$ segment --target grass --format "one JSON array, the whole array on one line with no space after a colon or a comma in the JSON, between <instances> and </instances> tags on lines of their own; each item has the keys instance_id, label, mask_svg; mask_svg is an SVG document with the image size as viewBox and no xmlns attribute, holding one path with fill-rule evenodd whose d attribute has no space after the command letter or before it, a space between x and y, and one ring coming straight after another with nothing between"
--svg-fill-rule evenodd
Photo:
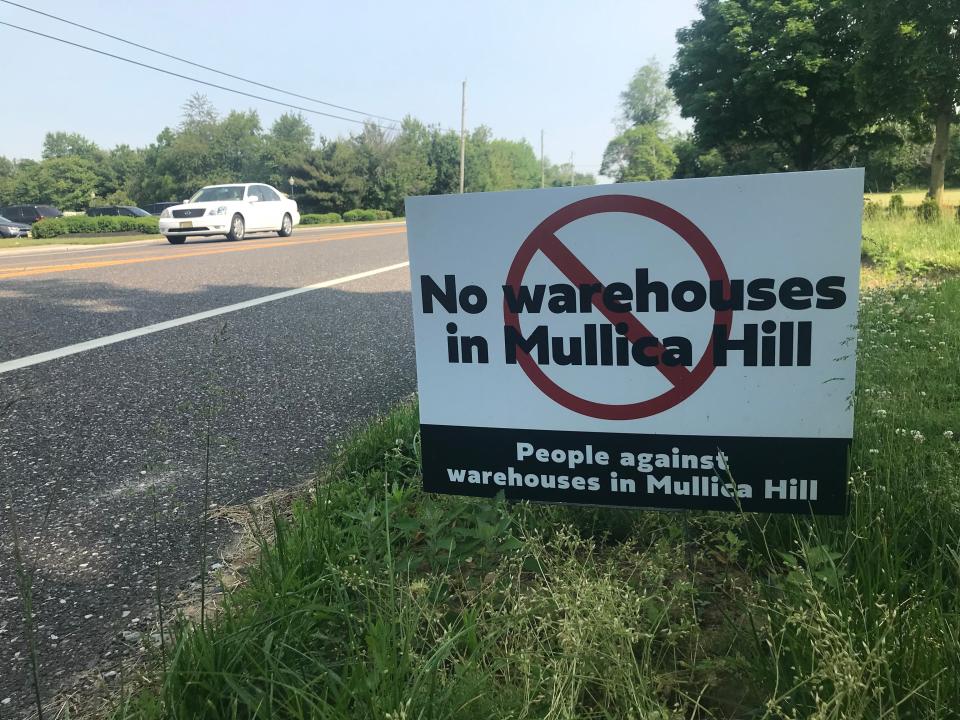
<instances>
[{"instance_id":1,"label":"grass","mask_svg":"<svg viewBox=\"0 0 960 720\"><path fill-rule=\"evenodd\" d=\"M10 238L0 238L0 250L25 247L34 247L52 245L94 245L124 243L136 241L162 239L163 235L146 235L142 233L129 233L131 234L118 235L112 234L99 236L95 235L65 235L48 238L34 238L30 237Z\"/></svg>"},{"instance_id":2,"label":"grass","mask_svg":"<svg viewBox=\"0 0 960 720\"><path fill-rule=\"evenodd\" d=\"M876 269L890 279L898 275L914 276L935 273L955 273L960 271L960 221L948 215L939 223L920 223L909 213L901 217L889 217L884 214L864 220L863 232L864 236L863 251L864 258Z\"/></svg>"},{"instance_id":3,"label":"grass","mask_svg":"<svg viewBox=\"0 0 960 720\"><path fill-rule=\"evenodd\" d=\"M922 189L910 189L902 190L897 193L866 193L865 198L884 207L888 205L890 197L895 194L901 194L906 205L911 207L918 206L927 195L927 188ZM960 206L960 189L947 189L944 193L943 204L953 207Z\"/></svg>"},{"instance_id":4,"label":"grass","mask_svg":"<svg viewBox=\"0 0 960 720\"><path fill-rule=\"evenodd\" d=\"M165 673L158 670L150 684L117 700L115 718L345 718L421 719L519 718L871 718L936 719L960 716L960 279L918 280L900 276L898 282L867 291L862 298L850 515L841 519L690 512L682 514L519 504L428 495L420 491L417 407L409 402L360 432L339 450L325 475L289 515L274 511L272 528L262 528L259 560L207 624L176 622ZM924 226L914 225L918 247L910 248L907 221L878 221L872 230L923 268L953 267L956 263Z\"/></svg>"}]
</instances>

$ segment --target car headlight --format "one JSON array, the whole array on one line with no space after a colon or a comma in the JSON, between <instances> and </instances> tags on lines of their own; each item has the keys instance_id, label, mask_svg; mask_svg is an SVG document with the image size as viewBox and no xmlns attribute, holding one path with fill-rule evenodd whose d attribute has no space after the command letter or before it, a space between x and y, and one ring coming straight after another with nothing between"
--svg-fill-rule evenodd
<instances>
[{"instance_id":1,"label":"car headlight","mask_svg":"<svg viewBox=\"0 0 960 720\"><path fill-rule=\"evenodd\" d=\"M227 206L221 206L214 208L210 208L208 211L208 215L222 215L226 214L227 210Z\"/></svg>"},{"instance_id":2,"label":"car headlight","mask_svg":"<svg viewBox=\"0 0 960 720\"><path fill-rule=\"evenodd\" d=\"M161 213L160 218L169 218L171 217L171 213L170 208L164 208Z\"/></svg>"},{"instance_id":3,"label":"car headlight","mask_svg":"<svg viewBox=\"0 0 960 720\"><path fill-rule=\"evenodd\" d=\"M6 227L7 232L8 232L15 234L19 232L18 228L11 226L7 226L9 227Z\"/></svg>"}]
</instances>

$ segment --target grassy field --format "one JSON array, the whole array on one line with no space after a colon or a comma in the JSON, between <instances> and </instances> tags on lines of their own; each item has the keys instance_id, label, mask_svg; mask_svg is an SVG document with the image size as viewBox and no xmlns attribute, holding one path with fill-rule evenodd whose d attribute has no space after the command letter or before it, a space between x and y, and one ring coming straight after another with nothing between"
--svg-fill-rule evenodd
<instances>
[{"instance_id":1,"label":"grassy field","mask_svg":"<svg viewBox=\"0 0 960 720\"><path fill-rule=\"evenodd\" d=\"M884 239L890 272L909 266L896 282L867 291L862 299L850 515L844 518L812 518L691 512L685 514L526 505L425 495L420 489L416 406L405 404L349 441L311 493L263 534L260 557L214 619L203 626L181 620L174 643L148 685L126 693L112 711L115 718L375 718L387 719L594 718L678 719L683 718L960 718L960 278L917 279L923 268L957 268L960 250L955 227L928 238L926 226L879 220L867 230Z\"/></svg>"},{"instance_id":2,"label":"grassy field","mask_svg":"<svg viewBox=\"0 0 960 720\"><path fill-rule=\"evenodd\" d=\"M895 194L899 194L903 196L905 204L910 207L918 206L926 196L928 190L924 189L913 189L903 190L898 193L869 193L865 194L865 198L884 207L888 205L890 197ZM953 207L960 206L960 189L947 189L944 194L944 204Z\"/></svg>"},{"instance_id":3,"label":"grassy field","mask_svg":"<svg viewBox=\"0 0 960 720\"><path fill-rule=\"evenodd\" d=\"M911 213L901 217L889 217L882 215L873 219L865 219L863 229L863 257L871 267L889 279L899 275L913 276L927 274L960 272L960 225L955 216L947 216L939 223L919 223Z\"/></svg>"}]
</instances>

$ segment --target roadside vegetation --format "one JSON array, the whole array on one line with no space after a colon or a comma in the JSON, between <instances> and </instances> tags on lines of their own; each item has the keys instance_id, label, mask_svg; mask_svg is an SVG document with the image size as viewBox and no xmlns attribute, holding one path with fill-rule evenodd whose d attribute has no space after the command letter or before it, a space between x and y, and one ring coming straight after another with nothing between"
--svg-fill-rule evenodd
<instances>
[{"instance_id":1,"label":"roadside vegetation","mask_svg":"<svg viewBox=\"0 0 960 720\"><path fill-rule=\"evenodd\" d=\"M271 528L260 526L260 557L205 625L180 619L164 662L148 685L122 695L113 711L114 718L809 718L957 718L960 690L960 373L960 278L925 278L927 271L960 267L956 224L928 225L908 215L868 220L867 229L888 244L883 252L865 249L888 273L882 286L864 291L860 311L855 439L852 447L849 516L815 518L699 512L674 513L533 505L429 495L421 492L416 404L411 401L352 437L290 513L275 511Z\"/></svg>"},{"instance_id":2,"label":"roadside vegetation","mask_svg":"<svg viewBox=\"0 0 960 720\"><path fill-rule=\"evenodd\" d=\"M158 217L148 217L100 216L91 217L83 215L45 219L32 225L31 233L34 238L43 239L75 234L95 234L128 232L159 235Z\"/></svg>"},{"instance_id":3,"label":"roadside vegetation","mask_svg":"<svg viewBox=\"0 0 960 720\"><path fill-rule=\"evenodd\" d=\"M912 207L907 205L901 195L893 195L884 206L873 200L867 202L864 219L862 255L870 269L889 281L898 275L913 276L917 275L960 272L960 208L945 208L941 210L929 202Z\"/></svg>"},{"instance_id":4,"label":"roadside vegetation","mask_svg":"<svg viewBox=\"0 0 960 720\"><path fill-rule=\"evenodd\" d=\"M57 236L49 238L39 239L31 237L5 238L0 238L0 250L20 248L49 246L54 245L88 245L117 244L150 239L154 236L137 233L131 234L126 233L122 234L76 235ZM160 238L159 233L155 238Z\"/></svg>"}]
</instances>

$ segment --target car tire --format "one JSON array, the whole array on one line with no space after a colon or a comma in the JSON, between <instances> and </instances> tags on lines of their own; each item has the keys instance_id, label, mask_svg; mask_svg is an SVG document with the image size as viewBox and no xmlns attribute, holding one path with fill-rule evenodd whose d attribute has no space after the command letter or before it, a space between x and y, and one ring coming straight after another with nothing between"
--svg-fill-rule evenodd
<instances>
[{"instance_id":1,"label":"car tire","mask_svg":"<svg viewBox=\"0 0 960 720\"><path fill-rule=\"evenodd\" d=\"M239 214L235 214L231 220L230 231L226 236L229 241L238 241L243 239L245 232L245 223L243 217Z\"/></svg>"},{"instance_id":2,"label":"car tire","mask_svg":"<svg viewBox=\"0 0 960 720\"><path fill-rule=\"evenodd\" d=\"M168 235L167 239L170 244L178 245L182 244L187 240L187 236L183 235L177 236Z\"/></svg>"},{"instance_id":3,"label":"car tire","mask_svg":"<svg viewBox=\"0 0 960 720\"><path fill-rule=\"evenodd\" d=\"M293 231L292 217L288 214L285 214L283 218L280 230L278 232L279 237L288 237L292 235Z\"/></svg>"}]
</instances>

